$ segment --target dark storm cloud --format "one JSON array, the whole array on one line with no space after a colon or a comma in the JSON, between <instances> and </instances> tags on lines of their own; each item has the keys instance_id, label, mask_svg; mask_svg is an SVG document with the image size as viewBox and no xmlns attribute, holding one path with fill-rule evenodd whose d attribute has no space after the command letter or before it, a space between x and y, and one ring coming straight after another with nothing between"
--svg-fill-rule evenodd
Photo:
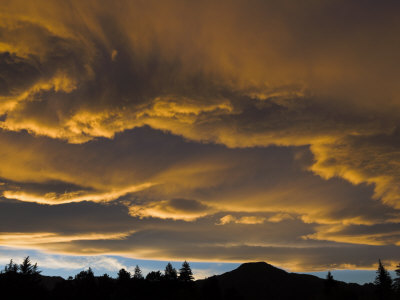
<instances>
[{"instance_id":1,"label":"dark storm cloud","mask_svg":"<svg viewBox=\"0 0 400 300\"><path fill-rule=\"evenodd\" d=\"M113 140L101 139L83 144L71 144L46 138L32 137L25 133L3 133L3 154L13 153L17 160L4 162L2 166L5 176L12 177L14 181L3 180L1 187L7 197L50 204L65 203L57 205L43 205L3 199L1 203L2 244L22 246L74 254L117 253L144 258L176 257L182 254L177 248L187 247L187 256L191 247L199 247L213 251L229 248L244 249L268 245L291 247L316 247L318 240L347 241L371 244L391 244L394 239L377 241L383 233L368 238L361 232L350 237L344 230L353 224L383 224L388 221L397 222L398 211L372 199L373 187L352 185L339 179L324 180L301 168L311 163L307 149L277 147L233 149L211 144L198 144L176 136L147 128L140 128L117 135ZM141 191L127 191L126 195L107 198L108 190L120 185L120 191L143 182L158 183ZM226 257L215 252L215 259L235 260L242 254L241 250ZM386 235L396 235L396 225L386 227ZM73 203L77 198L97 201L101 203L84 202ZM198 256L193 252L193 259L205 259L206 255ZM261 256L242 256L246 259L261 259ZM268 252L263 252L266 260L271 260ZM213 244L223 245L214 249Z\"/></svg>"},{"instance_id":2,"label":"dark storm cloud","mask_svg":"<svg viewBox=\"0 0 400 300\"><path fill-rule=\"evenodd\" d=\"M28 86L32 85L39 73L38 69L34 66L32 62L29 62L22 58L17 57L15 54L11 54L8 52L1 53L0 63L1 63L0 67L1 72L0 79L0 94L3 96L10 95L13 90L18 89L24 89Z\"/></svg>"},{"instance_id":3,"label":"dark storm cloud","mask_svg":"<svg viewBox=\"0 0 400 300\"><path fill-rule=\"evenodd\" d=\"M289 224L290 231L297 227L296 231L291 233L276 227L263 227L259 225L237 225L229 230L200 231L198 226L190 226L185 230L177 223L175 228L169 225L169 230L144 230L123 239L103 240L84 240L54 243L50 242L46 248L55 251L61 251L66 254L77 254L76 249L80 249L79 254L92 255L102 253L115 253L132 257L149 258L157 257L161 259L180 259L184 257L192 260L241 262L251 260L263 260L295 270L320 270L336 268L369 268L375 264L377 257L385 257L388 263L394 264L399 259L397 247L392 245L384 246L360 245L347 243L300 241L296 246L292 245L296 235L309 231L311 229L297 222ZM257 235L257 243L247 235L253 236L263 228L262 237L270 243L260 243L260 234ZM274 235L274 229L278 229L281 236ZM274 242L279 240L280 245L274 245Z\"/></svg>"},{"instance_id":4,"label":"dark storm cloud","mask_svg":"<svg viewBox=\"0 0 400 300\"><path fill-rule=\"evenodd\" d=\"M37 204L2 200L0 203L0 219L2 231L10 233L13 232L29 232L33 233L38 232L53 232L59 234L74 234L99 232L100 233L128 231L133 229L135 225L134 219L129 217L127 207L115 204L103 205L90 202L72 203L55 206Z\"/></svg>"},{"instance_id":5,"label":"dark storm cloud","mask_svg":"<svg viewBox=\"0 0 400 300\"><path fill-rule=\"evenodd\" d=\"M276 248L282 250L282 261L291 261L297 252L301 267L312 254L325 259L333 264L366 266L372 263L372 254L386 253L391 259L398 240L400 167L398 145L399 77L400 23L397 14L399 2L353 1L322 2L318 1L229 1L177 2L139 1L53 1L3 1L0 5L0 163L1 190L5 198L1 202L4 225L2 243L17 245L35 235L35 247L64 252L79 246L82 253L131 252L139 258L175 257L181 253L179 246L192 247L194 260L212 256L219 260L262 259L262 255L274 257ZM329 259L312 243L327 243L340 249ZM356 251L365 251L365 256L355 257ZM274 243L274 248L264 245L265 240ZM16 203L9 199L32 203ZM349 261L343 257L348 250Z\"/></svg>"}]
</instances>

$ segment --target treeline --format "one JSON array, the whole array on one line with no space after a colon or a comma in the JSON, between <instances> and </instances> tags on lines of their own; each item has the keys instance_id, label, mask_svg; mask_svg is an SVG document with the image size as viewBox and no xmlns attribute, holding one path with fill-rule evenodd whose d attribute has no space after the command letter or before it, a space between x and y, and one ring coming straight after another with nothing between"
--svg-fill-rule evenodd
<instances>
[{"instance_id":1,"label":"treeline","mask_svg":"<svg viewBox=\"0 0 400 300\"><path fill-rule=\"evenodd\" d=\"M95 276L91 268L80 272L73 277L71 276L66 280L59 277L42 276L37 264L32 264L30 258L26 257L21 264L15 264L12 259L0 273L0 295L7 299L91 299L106 299L108 300L119 299L196 299L197 292L193 280L193 274L189 263L185 261L180 269L176 270L169 262L166 266L164 272L158 271L149 272L145 278L139 266L136 266L133 274L124 269L119 270L117 278L113 278L106 274L99 276Z\"/></svg>"},{"instance_id":2,"label":"treeline","mask_svg":"<svg viewBox=\"0 0 400 300\"><path fill-rule=\"evenodd\" d=\"M400 299L400 263L396 268L395 272L396 276L393 281L389 273L385 268L380 259L378 265L377 274L374 283L377 289L378 294L380 299Z\"/></svg>"},{"instance_id":3,"label":"treeline","mask_svg":"<svg viewBox=\"0 0 400 300\"><path fill-rule=\"evenodd\" d=\"M33 264L29 257L24 258L21 264L15 264L12 259L0 273L0 299L83 299L87 300L94 299L114 300L139 299L202 299L219 300L252 299L245 296L249 289L265 292L269 282L275 282L273 286L268 288L269 299L389 299L400 299L400 263L395 271L396 276L393 280L380 260L378 266L374 283L370 283L363 286L355 284L348 284L335 280L329 271L325 280L312 276L311 281L305 282L300 279L293 281L287 277L282 277L282 270L260 281L256 274L252 272L241 273L241 280L233 285L225 283L218 278L222 276L215 276L195 282L191 268L188 262L184 261L181 268L177 271L169 262L166 266L164 271L151 271L144 277L139 266L135 267L133 274L124 269L120 269L115 279L106 274L99 276L95 276L91 268L80 272L73 277L71 276L66 280L60 277L42 276L37 264ZM305 293L299 294L293 290L296 297L279 297L279 295L288 294L287 290L289 286ZM229 281L234 280L236 275L233 275Z\"/></svg>"},{"instance_id":4,"label":"treeline","mask_svg":"<svg viewBox=\"0 0 400 300\"><path fill-rule=\"evenodd\" d=\"M393 299L400 299L400 264L397 266L395 271L396 277L392 280L390 273L386 269L382 263L380 259L378 261L378 268L376 272L376 276L374 282L373 282L376 299L388 300ZM325 287L325 291L329 294L334 294L334 292L337 281L334 280L332 275L330 271L329 271L326 277Z\"/></svg>"}]
</instances>

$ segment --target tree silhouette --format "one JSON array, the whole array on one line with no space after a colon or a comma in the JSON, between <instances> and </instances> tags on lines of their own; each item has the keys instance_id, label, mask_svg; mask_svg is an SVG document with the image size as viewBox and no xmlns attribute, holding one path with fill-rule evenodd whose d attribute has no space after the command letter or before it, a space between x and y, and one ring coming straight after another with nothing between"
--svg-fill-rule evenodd
<instances>
[{"instance_id":1,"label":"tree silhouette","mask_svg":"<svg viewBox=\"0 0 400 300\"><path fill-rule=\"evenodd\" d=\"M116 287L115 294L116 299L128 299L128 295L130 294L131 278L131 273L126 270L123 268L119 270L117 279L117 283Z\"/></svg>"},{"instance_id":2,"label":"tree silhouette","mask_svg":"<svg viewBox=\"0 0 400 300\"><path fill-rule=\"evenodd\" d=\"M179 271L179 280L187 282L192 281L194 279L192 271L188 262L185 260L182 265L181 269Z\"/></svg>"},{"instance_id":3,"label":"tree silhouette","mask_svg":"<svg viewBox=\"0 0 400 300\"><path fill-rule=\"evenodd\" d=\"M82 281L89 281L94 280L94 274L91 268L89 267L87 271L84 271L84 270L80 272L76 275L75 276L75 280Z\"/></svg>"},{"instance_id":4,"label":"tree silhouette","mask_svg":"<svg viewBox=\"0 0 400 300\"><path fill-rule=\"evenodd\" d=\"M332 282L334 280L333 277L333 276L329 270L326 278L326 279L328 282Z\"/></svg>"},{"instance_id":5,"label":"tree silhouette","mask_svg":"<svg viewBox=\"0 0 400 300\"><path fill-rule=\"evenodd\" d=\"M394 289L397 293L400 293L400 265L399 263L396 267L395 271L396 275L396 277L393 281L393 285Z\"/></svg>"},{"instance_id":6,"label":"tree silhouette","mask_svg":"<svg viewBox=\"0 0 400 300\"><path fill-rule=\"evenodd\" d=\"M377 288L378 296L380 299L388 299L390 296L392 289L392 280L389 273L388 272L384 267L380 259L379 258L378 270L377 268L376 275L377 273L374 283L375 284Z\"/></svg>"},{"instance_id":7,"label":"tree silhouette","mask_svg":"<svg viewBox=\"0 0 400 300\"><path fill-rule=\"evenodd\" d=\"M119 270L118 275L118 280L121 281L129 281L131 277L131 276L130 272L127 271L123 268Z\"/></svg>"},{"instance_id":8,"label":"tree silhouette","mask_svg":"<svg viewBox=\"0 0 400 300\"><path fill-rule=\"evenodd\" d=\"M336 283L333 277L333 276L329 270L328 273L326 277L325 286L325 292L327 295L331 295L332 294L332 290Z\"/></svg>"},{"instance_id":9,"label":"tree silhouette","mask_svg":"<svg viewBox=\"0 0 400 300\"><path fill-rule=\"evenodd\" d=\"M169 280L176 280L177 278L177 272L175 268L174 269L171 263L168 263L165 269L164 274L164 279Z\"/></svg>"},{"instance_id":10,"label":"tree silhouette","mask_svg":"<svg viewBox=\"0 0 400 300\"><path fill-rule=\"evenodd\" d=\"M11 259L9 263L10 264L8 264L4 267L4 271L3 271L5 274L16 273L18 272L18 265L13 262L13 259Z\"/></svg>"},{"instance_id":11,"label":"tree silhouette","mask_svg":"<svg viewBox=\"0 0 400 300\"><path fill-rule=\"evenodd\" d=\"M152 271L148 273L146 277L146 280L151 281L158 281L162 280L163 276L160 271Z\"/></svg>"},{"instance_id":12,"label":"tree silhouette","mask_svg":"<svg viewBox=\"0 0 400 300\"><path fill-rule=\"evenodd\" d=\"M187 299L206 300L243 299L330 299L363 299L367 300L384 299L393 299L400 294L394 294L391 285L392 281L380 259L375 284L370 283L362 286L336 281L329 270L325 280L292 274L281 275L282 270L271 271L269 267L259 274L272 281L270 285L264 283L269 280L260 280L254 279L258 274L247 271L243 273L229 272L223 275L212 277L194 282L191 268L188 262L184 261L178 275L170 262L165 269L165 277L161 271L153 271L148 274L145 281L140 269L137 265L133 277L126 269L121 269L118 273L118 278L112 278L106 274L99 276L95 276L91 268L80 272L67 280L60 277L41 276L36 263L32 264L30 257L25 257L20 265L11 260L0 273L0 299L27 299L88 300L93 299L100 300L157 299ZM394 287L398 287L400 280L400 263L396 270L397 277L394 281ZM256 296L261 293L260 297Z\"/></svg>"},{"instance_id":13,"label":"tree silhouette","mask_svg":"<svg viewBox=\"0 0 400 300\"><path fill-rule=\"evenodd\" d=\"M138 280L140 280L144 279L144 278L142 274L142 272L139 266L137 264L134 271L133 279Z\"/></svg>"},{"instance_id":14,"label":"tree silhouette","mask_svg":"<svg viewBox=\"0 0 400 300\"><path fill-rule=\"evenodd\" d=\"M2 291L2 295L7 299L26 299L34 296L38 298L42 298L45 296L46 292L45 288L40 284L40 272L36 263L34 264L31 263L29 256L28 256L23 259L22 263L18 265L13 262L13 260L10 260L10 263L5 266L4 270L1 275L0 280L0 286Z\"/></svg>"},{"instance_id":15,"label":"tree silhouette","mask_svg":"<svg viewBox=\"0 0 400 300\"><path fill-rule=\"evenodd\" d=\"M41 271L38 270L38 267L36 262L33 266L30 260L29 256L28 256L24 258L23 261L19 266L19 270L22 275L39 275Z\"/></svg>"},{"instance_id":16,"label":"tree silhouette","mask_svg":"<svg viewBox=\"0 0 400 300\"><path fill-rule=\"evenodd\" d=\"M102 276L98 277L98 290L100 295L99 296L96 300L106 299L110 299L110 295L114 292L115 289L114 284L114 279L112 278L107 274L103 274Z\"/></svg>"}]
</instances>

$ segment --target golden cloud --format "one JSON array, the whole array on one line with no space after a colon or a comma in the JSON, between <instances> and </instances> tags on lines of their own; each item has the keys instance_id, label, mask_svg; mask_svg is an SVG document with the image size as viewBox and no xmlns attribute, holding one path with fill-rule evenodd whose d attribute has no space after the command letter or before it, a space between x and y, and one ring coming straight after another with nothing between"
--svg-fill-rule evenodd
<instances>
[{"instance_id":1,"label":"golden cloud","mask_svg":"<svg viewBox=\"0 0 400 300\"><path fill-rule=\"evenodd\" d=\"M291 242L274 240L274 246L329 241L338 243L383 246L400 244L395 226L373 233L345 234L354 226L387 226L398 223L400 205L398 133L399 90L398 79L398 44L393 42L400 33L396 2L385 5L340 1L333 3L280 1L222 2L140 1L70 1L34 1L3 1L0 5L0 166L2 200L61 205L70 203L122 201L129 217L142 221L185 222L193 225L203 221L224 231L232 227L278 226L286 233L288 224L299 222L314 229L288 238ZM233 260L245 253L244 248L259 243L261 238L255 233L236 252L218 259ZM177 249L148 255L161 256L176 255ZM223 245L238 245L238 241L223 241ZM59 250L74 239L66 238ZM21 232L9 241L17 243ZM137 253L152 248L145 244ZM47 235L37 237L44 245ZM208 243L217 243L221 236ZM349 14L343 15L343 6Z\"/></svg>"},{"instance_id":2,"label":"golden cloud","mask_svg":"<svg viewBox=\"0 0 400 300\"><path fill-rule=\"evenodd\" d=\"M192 221L210 214L216 210L204 204L199 201L188 199L172 199L170 200L165 200L157 202L153 202L143 205L135 205L130 207L129 210L130 215L137 217L143 218L147 217L178 220Z\"/></svg>"},{"instance_id":3,"label":"golden cloud","mask_svg":"<svg viewBox=\"0 0 400 300\"><path fill-rule=\"evenodd\" d=\"M251 225L252 224L261 224L265 222L267 218L255 216L245 216L238 218L231 215L227 215L221 218L220 217L219 223L216 224L219 225L225 225L230 223L245 224Z\"/></svg>"}]
</instances>

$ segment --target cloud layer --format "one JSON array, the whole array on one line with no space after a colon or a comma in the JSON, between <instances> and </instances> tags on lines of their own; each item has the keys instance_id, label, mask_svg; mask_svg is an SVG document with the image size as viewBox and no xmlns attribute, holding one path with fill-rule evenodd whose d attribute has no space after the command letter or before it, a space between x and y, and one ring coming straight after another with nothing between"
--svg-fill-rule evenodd
<instances>
[{"instance_id":1,"label":"cloud layer","mask_svg":"<svg viewBox=\"0 0 400 300\"><path fill-rule=\"evenodd\" d=\"M163 259L185 257L195 260L247 261L257 259L277 262L281 265L313 269L334 266L370 266L380 256L394 262L400 258L396 253L399 242L400 205L399 122L399 43L400 25L396 12L399 4L394 0L379 4L373 1L302 2L282 1L207 1L196 3L175 0L163 3L148 1L84 1L34 1L3 1L0 5L0 134L1 219L0 245L37 248L60 253L89 254L123 254L138 258ZM318 253L318 259L309 260Z\"/></svg>"}]
</instances>

